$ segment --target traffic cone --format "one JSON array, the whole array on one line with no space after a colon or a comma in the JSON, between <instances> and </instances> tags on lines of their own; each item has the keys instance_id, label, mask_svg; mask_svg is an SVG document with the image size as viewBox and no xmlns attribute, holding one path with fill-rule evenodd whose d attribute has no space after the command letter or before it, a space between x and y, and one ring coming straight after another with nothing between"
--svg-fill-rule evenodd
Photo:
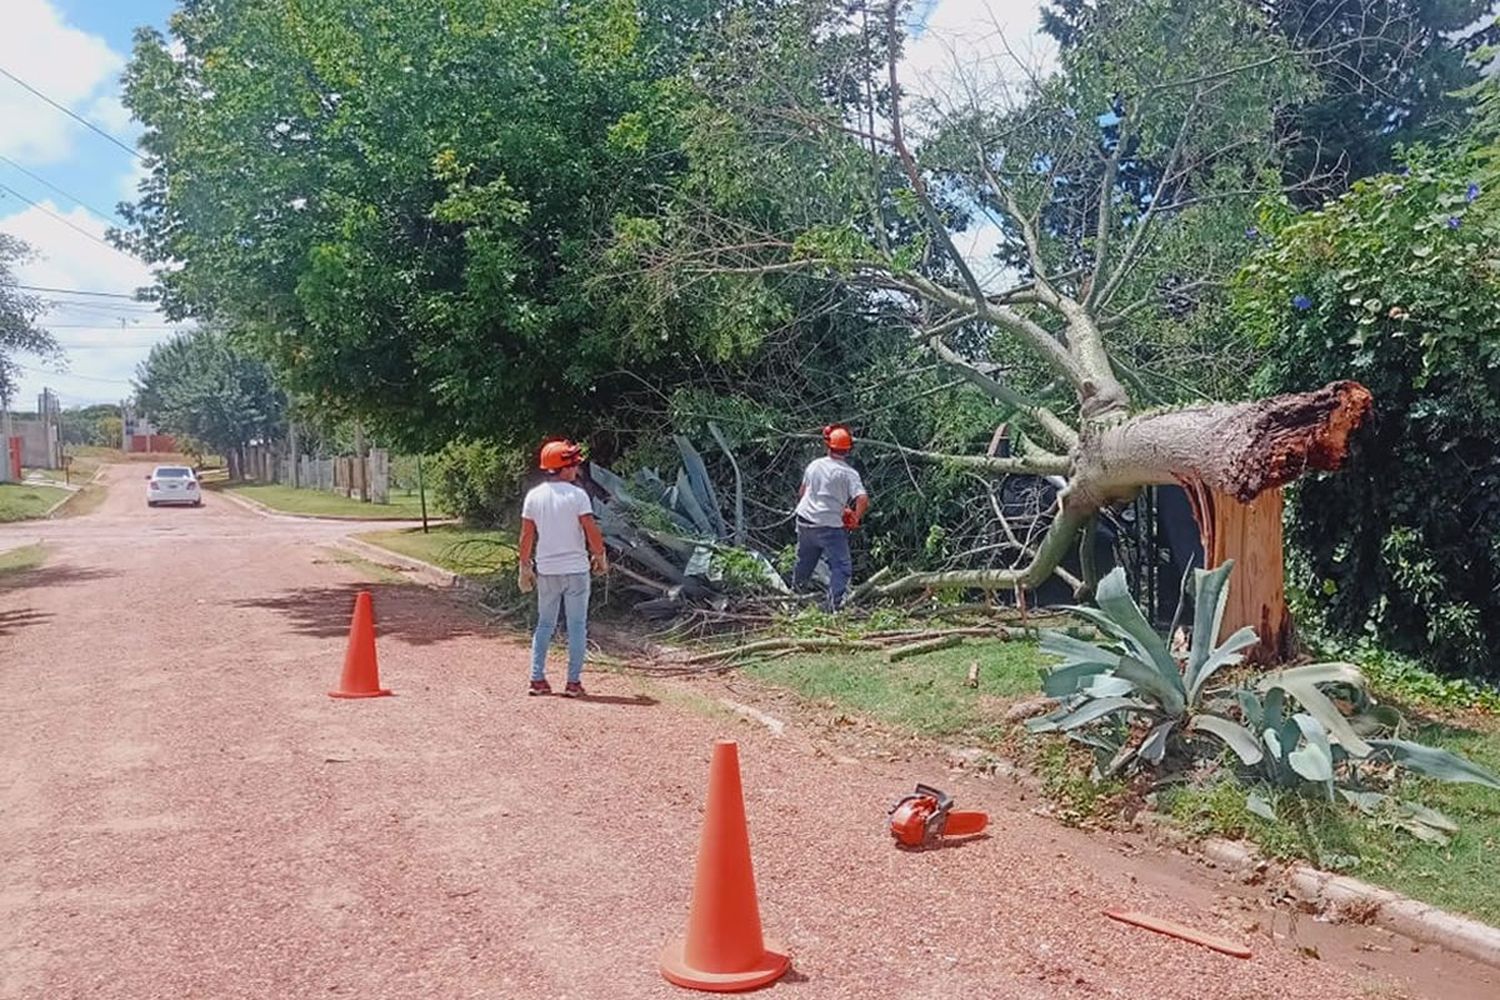
<instances>
[{"instance_id":1,"label":"traffic cone","mask_svg":"<svg viewBox=\"0 0 1500 1000\"><path fill-rule=\"evenodd\" d=\"M659 955L663 977L675 984L694 989L719 992L745 991L772 982L787 971L790 959L784 947L763 939L749 845L736 742L729 740L716 741L710 769L708 798L686 937L670 942Z\"/></svg>"},{"instance_id":2,"label":"traffic cone","mask_svg":"<svg viewBox=\"0 0 1500 1000\"><path fill-rule=\"evenodd\" d=\"M338 690L328 692L331 698L365 698L391 695L392 691L379 687L375 641L372 599L369 591L361 591L356 598L343 670Z\"/></svg>"}]
</instances>

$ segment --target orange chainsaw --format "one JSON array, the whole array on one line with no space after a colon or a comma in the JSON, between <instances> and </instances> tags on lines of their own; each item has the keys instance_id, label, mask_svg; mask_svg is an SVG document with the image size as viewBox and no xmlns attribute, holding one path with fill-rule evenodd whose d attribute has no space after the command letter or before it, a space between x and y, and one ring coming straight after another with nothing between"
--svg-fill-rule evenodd
<instances>
[{"instance_id":1,"label":"orange chainsaw","mask_svg":"<svg viewBox=\"0 0 1500 1000\"><path fill-rule=\"evenodd\" d=\"M935 788L918 783L915 792L904 797L890 810L890 831L899 846L906 848L918 848L930 846L945 836L966 836L981 833L989 821L986 813L974 811L954 811L952 797Z\"/></svg>"}]
</instances>

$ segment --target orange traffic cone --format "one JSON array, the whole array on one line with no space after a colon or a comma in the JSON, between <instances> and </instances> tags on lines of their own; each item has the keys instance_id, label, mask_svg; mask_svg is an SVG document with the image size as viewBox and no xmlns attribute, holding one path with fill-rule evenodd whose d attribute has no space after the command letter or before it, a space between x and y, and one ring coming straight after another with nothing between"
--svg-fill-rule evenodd
<instances>
[{"instance_id":1,"label":"orange traffic cone","mask_svg":"<svg viewBox=\"0 0 1500 1000\"><path fill-rule=\"evenodd\" d=\"M661 952L660 965L664 977L678 986L717 992L748 990L772 982L787 971L790 960L785 948L763 939L749 845L736 742L720 739L715 745L710 769L708 797L687 932L683 939L670 942Z\"/></svg>"},{"instance_id":2,"label":"orange traffic cone","mask_svg":"<svg viewBox=\"0 0 1500 1000\"><path fill-rule=\"evenodd\" d=\"M392 695L391 690L380 688L376 655L372 599L368 590L357 594L350 630L349 640L339 689L328 693L332 698L365 698Z\"/></svg>"}]
</instances>

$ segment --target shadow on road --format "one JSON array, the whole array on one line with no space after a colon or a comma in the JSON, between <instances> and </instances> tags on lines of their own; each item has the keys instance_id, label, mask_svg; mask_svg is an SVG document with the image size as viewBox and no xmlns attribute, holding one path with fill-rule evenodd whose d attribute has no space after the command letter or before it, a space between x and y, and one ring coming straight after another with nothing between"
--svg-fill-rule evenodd
<instances>
[{"instance_id":1,"label":"shadow on road","mask_svg":"<svg viewBox=\"0 0 1500 1000\"><path fill-rule=\"evenodd\" d=\"M77 567L65 564L59 564L0 575L0 592L24 589L29 590L83 583L119 576L119 572L114 570Z\"/></svg>"},{"instance_id":2,"label":"shadow on road","mask_svg":"<svg viewBox=\"0 0 1500 1000\"><path fill-rule=\"evenodd\" d=\"M293 631L299 634L321 637L346 636L349 631L355 599L360 591L367 590L372 594L377 638L417 645L426 645L485 632L480 623L420 586L400 584L355 584L346 586L301 588L266 597L235 602L237 607L276 611L290 619Z\"/></svg>"},{"instance_id":3,"label":"shadow on road","mask_svg":"<svg viewBox=\"0 0 1500 1000\"><path fill-rule=\"evenodd\" d=\"M12 611L0 611L0 638L11 635L23 628L33 625L40 624L55 616L49 612L41 612L30 608Z\"/></svg>"}]
</instances>

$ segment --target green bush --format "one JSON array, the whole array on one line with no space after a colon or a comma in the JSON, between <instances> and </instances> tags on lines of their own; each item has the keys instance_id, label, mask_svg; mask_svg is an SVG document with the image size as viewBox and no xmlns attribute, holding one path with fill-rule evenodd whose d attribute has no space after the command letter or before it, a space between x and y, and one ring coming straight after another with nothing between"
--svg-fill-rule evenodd
<instances>
[{"instance_id":1,"label":"green bush","mask_svg":"<svg viewBox=\"0 0 1500 1000\"><path fill-rule=\"evenodd\" d=\"M1331 628L1434 663L1451 674L1495 675L1494 647L1500 640L1500 450L1500 336L1500 163L1494 146L1443 153L1413 150L1405 172L1367 179L1321 210L1294 217L1279 207L1265 211L1254 237L1262 247L1238 278L1235 298L1240 325L1266 352L1259 388L1269 392L1308 390L1337 379L1357 379L1374 394L1373 420L1354 438L1349 465L1342 474L1304 479L1293 490L1289 538L1305 571L1296 580Z\"/></svg>"},{"instance_id":2,"label":"green bush","mask_svg":"<svg viewBox=\"0 0 1500 1000\"><path fill-rule=\"evenodd\" d=\"M498 526L513 520L518 514L525 478L529 468L528 457L518 450L506 449L483 441L455 441L449 443L433 460L431 485L438 507L475 526Z\"/></svg>"}]
</instances>

